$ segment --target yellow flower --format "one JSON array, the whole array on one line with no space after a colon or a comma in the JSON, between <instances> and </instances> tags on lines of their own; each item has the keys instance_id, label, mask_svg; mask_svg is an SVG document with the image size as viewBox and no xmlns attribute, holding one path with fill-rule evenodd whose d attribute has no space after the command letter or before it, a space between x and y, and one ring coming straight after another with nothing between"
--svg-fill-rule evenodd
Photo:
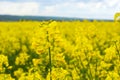
<instances>
[{"instance_id":1,"label":"yellow flower","mask_svg":"<svg viewBox=\"0 0 120 80\"><path fill-rule=\"evenodd\" d=\"M14 75L18 78L21 77L22 73L23 73L23 69L21 68L17 69L19 70L14 71Z\"/></svg>"},{"instance_id":2,"label":"yellow flower","mask_svg":"<svg viewBox=\"0 0 120 80\"><path fill-rule=\"evenodd\" d=\"M23 52L24 53L20 53L18 57L16 58L15 63L17 65L25 65L29 57L29 55L27 53Z\"/></svg>"},{"instance_id":3,"label":"yellow flower","mask_svg":"<svg viewBox=\"0 0 120 80\"><path fill-rule=\"evenodd\" d=\"M4 72L5 69L5 66L7 67L9 66L8 61L8 57L2 54L0 54L0 72ZM4 65L5 65L4 67L3 65Z\"/></svg>"},{"instance_id":4,"label":"yellow flower","mask_svg":"<svg viewBox=\"0 0 120 80\"><path fill-rule=\"evenodd\" d=\"M42 63L42 59L33 59L32 61L34 66L37 66Z\"/></svg>"}]
</instances>

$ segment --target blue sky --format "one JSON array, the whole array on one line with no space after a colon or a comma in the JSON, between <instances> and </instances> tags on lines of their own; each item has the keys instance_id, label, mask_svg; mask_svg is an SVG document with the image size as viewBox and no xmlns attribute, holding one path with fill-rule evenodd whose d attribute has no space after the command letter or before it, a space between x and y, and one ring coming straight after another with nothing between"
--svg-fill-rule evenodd
<instances>
[{"instance_id":1,"label":"blue sky","mask_svg":"<svg viewBox=\"0 0 120 80\"><path fill-rule=\"evenodd\" d=\"M113 19L113 17L116 12L120 12L120 0L0 0L0 14L18 15L30 15L47 16L53 16L70 17L74 17L85 18L102 19Z\"/></svg>"}]
</instances>

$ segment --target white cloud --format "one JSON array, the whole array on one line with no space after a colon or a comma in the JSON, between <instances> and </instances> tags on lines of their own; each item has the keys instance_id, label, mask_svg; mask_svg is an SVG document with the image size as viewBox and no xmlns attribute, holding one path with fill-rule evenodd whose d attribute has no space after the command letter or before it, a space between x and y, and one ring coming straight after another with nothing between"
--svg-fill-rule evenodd
<instances>
[{"instance_id":1,"label":"white cloud","mask_svg":"<svg viewBox=\"0 0 120 80\"><path fill-rule=\"evenodd\" d=\"M45 6L45 10L44 8L45 13L49 13L47 14L52 13L56 12L56 6Z\"/></svg>"},{"instance_id":2,"label":"white cloud","mask_svg":"<svg viewBox=\"0 0 120 80\"><path fill-rule=\"evenodd\" d=\"M109 7L113 7L118 5L119 3L120 5L120 0L104 0L104 2L103 3Z\"/></svg>"},{"instance_id":3,"label":"white cloud","mask_svg":"<svg viewBox=\"0 0 120 80\"><path fill-rule=\"evenodd\" d=\"M94 3L90 2L92 3L77 2L72 3L70 2L65 2L67 3L63 3L54 5L45 6L44 10L41 11L42 16L43 15L56 16L60 16L75 17L79 17L86 18L90 17L91 13L92 15L96 14L100 14L100 9L105 9L107 8L103 5L102 4L101 2Z\"/></svg>"},{"instance_id":4,"label":"white cloud","mask_svg":"<svg viewBox=\"0 0 120 80\"><path fill-rule=\"evenodd\" d=\"M0 14L5 14L18 15L34 15L38 14L39 8L39 7L38 3L34 2L0 2Z\"/></svg>"},{"instance_id":5,"label":"white cloud","mask_svg":"<svg viewBox=\"0 0 120 80\"><path fill-rule=\"evenodd\" d=\"M113 19L114 13L118 11L120 11L120 0L103 0L99 1L101 0L95 1L91 0L87 2L84 2L87 0L83 1L85 0L80 1L76 0L77 1L71 0L65 1L61 1L59 2L61 3L57 3L60 1L54 3L55 4L50 4L49 2L43 1L40 2L40 1L35 0L35 2L26 2L28 1L24 2L23 1L21 2L1 2L0 0L0 14L4 14L21 15L34 15L51 16L59 16L72 17L89 18L100 18L98 19L102 18Z\"/></svg>"},{"instance_id":6,"label":"white cloud","mask_svg":"<svg viewBox=\"0 0 120 80\"><path fill-rule=\"evenodd\" d=\"M96 18L103 19L101 18L108 19L113 19L113 17L115 13L115 12L120 11L120 0L106 0L102 1L90 2L85 3L87 2L67 2L59 4L47 6L47 8L46 8L41 12L43 12L42 14L53 16L61 16L74 17L89 18Z\"/></svg>"}]
</instances>

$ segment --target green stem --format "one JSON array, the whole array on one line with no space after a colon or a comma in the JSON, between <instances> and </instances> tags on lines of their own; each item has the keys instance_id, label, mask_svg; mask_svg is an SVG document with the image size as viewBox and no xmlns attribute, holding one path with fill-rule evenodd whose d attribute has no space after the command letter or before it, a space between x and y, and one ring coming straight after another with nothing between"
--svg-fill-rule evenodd
<instances>
[{"instance_id":1,"label":"green stem","mask_svg":"<svg viewBox=\"0 0 120 80\"><path fill-rule=\"evenodd\" d=\"M74 66L76 71L79 76L80 80L81 78L81 76L79 75L81 75L79 71L78 72L77 67L74 62ZM79 67L79 69L80 69L80 68Z\"/></svg>"},{"instance_id":2,"label":"green stem","mask_svg":"<svg viewBox=\"0 0 120 80\"><path fill-rule=\"evenodd\" d=\"M52 80L52 66L51 53L51 49L52 48L48 47L48 52L49 60L50 72L50 80ZM47 32L47 42L49 42L50 43L48 34L48 30Z\"/></svg>"},{"instance_id":3,"label":"green stem","mask_svg":"<svg viewBox=\"0 0 120 80\"><path fill-rule=\"evenodd\" d=\"M98 79L97 74L97 61L98 61L96 57L96 59L95 70L95 80L97 80Z\"/></svg>"},{"instance_id":4,"label":"green stem","mask_svg":"<svg viewBox=\"0 0 120 80\"><path fill-rule=\"evenodd\" d=\"M93 80L92 73L90 67L90 60L88 59L87 52L85 50L86 59L88 62L88 66L87 67L90 72L90 74L88 74L90 77L89 76L90 80Z\"/></svg>"},{"instance_id":5,"label":"green stem","mask_svg":"<svg viewBox=\"0 0 120 80\"><path fill-rule=\"evenodd\" d=\"M120 52L117 46L116 41L115 43L116 51L117 51L119 58L119 62L120 60Z\"/></svg>"},{"instance_id":6,"label":"green stem","mask_svg":"<svg viewBox=\"0 0 120 80\"><path fill-rule=\"evenodd\" d=\"M48 50L49 54L49 58L50 68L50 80L52 80L52 73L51 75L52 70L52 66L51 55L50 47L48 48L49 52Z\"/></svg>"},{"instance_id":7,"label":"green stem","mask_svg":"<svg viewBox=\"0 0 120 80\"><path fill-rule=\"evenodd\" d=\"M79 59L82 67L84 68L82 69L87 69L83 66L85 65L83 64L80 56L78 56ZM88 74L88 69L86 73L90 80L93 80L91 76L91 75ZM89 62L88 61L88 63L89 63ZM90 68L89 67L89 69L90 69Z\"/></svg>"}]
</instances>

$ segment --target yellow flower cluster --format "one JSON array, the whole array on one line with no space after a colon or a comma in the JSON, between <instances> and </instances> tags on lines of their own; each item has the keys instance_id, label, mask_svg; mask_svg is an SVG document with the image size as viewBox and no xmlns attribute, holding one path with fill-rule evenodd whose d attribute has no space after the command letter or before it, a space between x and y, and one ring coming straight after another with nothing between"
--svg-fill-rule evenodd
<instances>
[{"instance_id":1,"label":"yellow flower cluster","mask_svg":"<svg viewBox=\"0 0 120 80\"><path fill-rule=\"evenodd\" d=\"M81 22L82 21L54 21L50 20L52 21L40 21L42 22L34 21L4 22L0 22L0 80L120 80L120 22L98 21L95 20L90 22L90 21L85 20Z\"/></svg>"},{"instance_id":2,"label":"yellow flower cluster","mask_svg":"<svg viewBox=\"0 0 120 80\"><path fill-rule=\"evenodd\" d=\"M5 68L4 69L3 65L7 67L9 64L8 65L8 60L7 56L6 56L2 54L0 56L0 72L4 72Z\"/></svg>"}]
</instances>

